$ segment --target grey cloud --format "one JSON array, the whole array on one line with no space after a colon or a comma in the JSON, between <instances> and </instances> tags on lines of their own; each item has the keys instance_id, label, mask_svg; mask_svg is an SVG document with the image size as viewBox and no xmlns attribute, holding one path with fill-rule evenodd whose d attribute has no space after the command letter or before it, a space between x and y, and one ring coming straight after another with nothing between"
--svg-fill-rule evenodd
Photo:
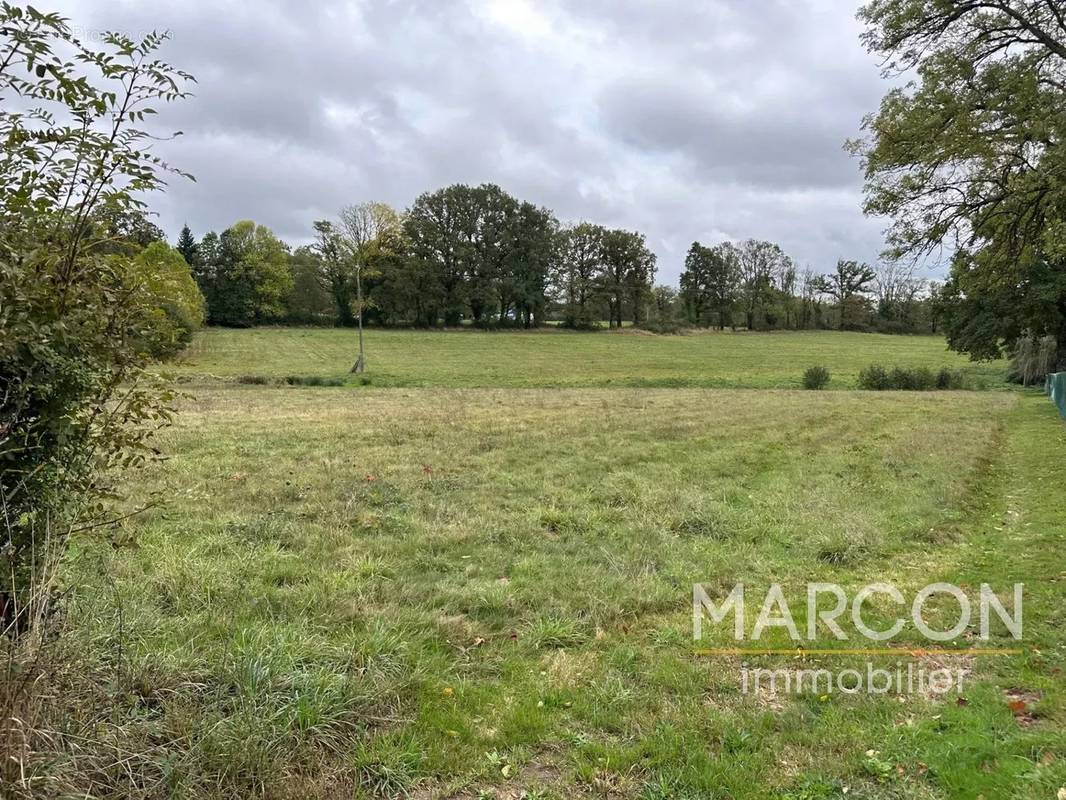
<instances>
[{"instance_id":1,"label":"grey cloud","mask_svg":"<svg viewBox=\"0 0 1066 800\"><path fill-rule=\"evenodd\" d=\"M703 91L658 80L645 80L633 83L619 83L607 88L600 101L605 126L623 142L640 149L675 151L685 156L689 166L715 183L745 182L772 187L855 185L856 167L840 154L850 126L818 112L818 106L806 103L798 98L777 106L731 109L717 97L712 86Z\"/></svg>"},{"instance_id":2,"label":"grey cloud","mask_svg":"<svg viewBox=\"0 0 1066 800\"><path fill-rule=\"evenodd\" d=\"M186 136L158 145L162 156L197 175L196 184L175 179L166 195L149 200L172 236L186 220L198 235L247 217L265 223L294 245L310 238L312 222L351 202L377 198L404 208L421 192L455 181L498 183L517 195L552 208L564 220L587 219L644 231L659 256L661 280L675 283L689 242L759 236L778 240L799 262L828 270L838 257L874 259L881 246L881 222L861 217L859 168L840 147L887 88L857 41L856 5L843 1L643 0L369 0L320 4L280 0L156 4L97 0L57 0L58 9L84 30L171 28L164 57L199 77L195 98L160 114L160 130L183 129Z\"/></svg>"}]
</instances>

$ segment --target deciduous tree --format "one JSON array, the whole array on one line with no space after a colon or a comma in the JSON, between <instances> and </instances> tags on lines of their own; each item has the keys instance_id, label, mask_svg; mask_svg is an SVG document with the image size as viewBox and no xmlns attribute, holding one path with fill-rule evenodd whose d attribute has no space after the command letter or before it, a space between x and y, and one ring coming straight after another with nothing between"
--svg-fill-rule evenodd
<instances>
[{"instance_id":1,"label":"deciduous tree","mask_svg":"<svg viewBox=\"0 0 1066 800\"><path fill-rule=\"evenodd\" d=\"M778 245L770 242L750 239L737 246L737 258L741 278L740 291L748 330L754 330L760 315L764 316L766 307L772 298L775 285L775 280L780 273L791 266L791 260Z\"/></svg>"},{"instance_id":2,"label":"deciduous tree","mask_svg":"<svg viewBox=\"0 0 1066 800\"><path fill-rule=\"evenodd\" d=\"M839 259L834 272L820 278L816 285L819 291L832 297L836 300L840 311L839 328L844 329L848 321L848 310L853 299L866 291L876 278L876 273L869 265L851 260Z\"/></svg>"},{"instance_id":3,"label":"deciduous tree","mask_svg":"<svg viewBox=\"0 0 1066 800\"><path fill-rule=\"evenodd\" d=\"M739 280L738 252L735 246L727 242L710 248L694 241L686 257L685 268L680 278L681 296L691 323L702 325L716 323L720 330L731 323L733 305L737 297Z\"/></svg>"},{"instance_id":4,"label":"deciduous tree","mask_svg":"<svg viewBox=\"0 0 1066 800\"><path fill-rule=\"evenodd\" d=\"M634 324L640 324L643 320L641 305L650 294L655 271L655 256L647 247L643 234L619 229L605 231L602 242L602 259L603 267L598 282L598 290L608 307L610 327L621 327L623 323L624 307L629 301Z\"/></svg>"},{"instance_id":5,"label":"deciduous tree","mask_svg":"<svg viewBox=\"0 0 1066 800\"><path fill-rule=\"evenodd\" d=\"M603 241L606 231L602 226L584 222L560 231L558 259L554 282L563 304L563 325L573 328L590 328L595 326L597 317L594 303L598 278L603 268Z\"/></svg>"},{"instance_id":6,"label":"deciduous tree","mask_svg":"<svg viewBox=\"0 0 1066 800\"><path fill-rule=\"evenodd\" d=\"M218 248L205 236L203 244L209 244L217 261L205 267L205 274L209 275L207 296L209 320L214 324L245 327L281 319L285 312L285 303L292 290L292 277L289 267L289 249L266 227L245 219L235 224L218 236ZM208 248L204 248L206 258Z\"/></svg>"},{"instance_id":7,"label":"deciduous tree","mask_svg":"<svg viewBox=\"0 0 1066 800\"><path fill-rule=\"evenodd\" d=\"M870 50L885 58L888 73L913 75L911 82L886 94L878 113L865 120L866 138L851 145L865 160L867 212L892 217L891 244L893 257L920 256L946 247L958 251L947 290L941 299L950 346L980 358L993 357L1023 335L1054 335L1066 355L1066 294L1056 276L1066 269L1066 156L1066 12L1057 0L872 0L859 14L868 27L863 38Z\"/></svg>"}]
</instances>

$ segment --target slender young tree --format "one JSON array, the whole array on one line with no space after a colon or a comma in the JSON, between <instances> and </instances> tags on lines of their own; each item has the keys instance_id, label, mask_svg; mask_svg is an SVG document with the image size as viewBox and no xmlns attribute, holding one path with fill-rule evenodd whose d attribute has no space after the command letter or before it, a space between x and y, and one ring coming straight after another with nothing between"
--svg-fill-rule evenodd
<instances>
[{"instance_id":1,"label":"slender young tree","mask_svg":"<svg viewBox=\"0 0 1066 800\"><path fill-rule=\"evenodd\" d=\"M340 240L350 267L350 273L354 279L359 355L351 371L355 373L363 373L366 367L364 336L364 319L365 303L363 295L363 275L368 262L376 255L380 255L383 248L389 247L402 229L402 222L398 213L385 203L369 202L345 207L340 213Z\"/></svg>"}]
</instances>

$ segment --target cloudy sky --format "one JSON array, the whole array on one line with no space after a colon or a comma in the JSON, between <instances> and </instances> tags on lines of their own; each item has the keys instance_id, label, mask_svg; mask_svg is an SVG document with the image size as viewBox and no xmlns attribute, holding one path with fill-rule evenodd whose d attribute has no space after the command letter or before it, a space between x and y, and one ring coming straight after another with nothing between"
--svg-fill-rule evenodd
<instances>
[{"instance_id":1,"label":"cloudy sky","mask_svg":"<svg viewBox=\"0 0 1066 800\"><path fill-rule=\"evenodd\" d=\"M882 246L883 221L862 217L860 165L841 148L887 89L875 61L858 43L857 0L357 0L324 4L294 0L142 2L68 0L54 4L86 38L110 28L134 34L154 28L173 31L163 57L197 76L196 97L164 112L160 124L186 134L159 147L162 154L197 177L196 183L174 181L167 195L151 203L172 239L185 221L197 235L251 217L294 244L308 240L311 222L355 201L383 200L403 209L422 191L455 182L495 182L522 198L551 207L563 221L580 219L643 231L659 258L661 282L676 283L688 244L754 237L777 241L802 265L828 271L839 257L874 260Z\"/></svg>"}]
</instances>

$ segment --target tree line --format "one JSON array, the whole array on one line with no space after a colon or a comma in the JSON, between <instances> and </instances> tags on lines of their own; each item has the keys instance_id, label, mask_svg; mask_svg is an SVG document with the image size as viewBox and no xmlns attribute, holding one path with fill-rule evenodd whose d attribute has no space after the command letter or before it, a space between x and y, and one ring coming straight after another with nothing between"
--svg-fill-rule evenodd
<instances>
[{"instance_id":1,"label":"tree line","mask_svg":"<svg viewBox=\"0 0 1066 800\"><path fill-rule=\"evenodd\" d=\"M794 261L775 243L751 239L738 243L726 241L709 247L695 241L687 253L677 298L681 315L686 324L722 329L743 326L749 329L818 329L827 328L894 333L936 332L940 312L941 285L917 277L914 266L899 262L885 262L875 267L852 260L840 259L831 273L821 274L808 267L800 271Z\"/></svg>"},{"instance_id":2,"label":"tree line","mask_svg":"<svg viewBox=\"0 0 1066 800\"><path fill-rule=\"evenodd\" d=\"M385 204L373 202L345 207L336 219L314 221L314 242L291 249L266 228L249 221L239 222L221 233L209 232L198 242L186 226L176 245L187 261L204 295L209 324L247 326L271 322L354 324L359 312L368 323L392 326L538 327L552 316L573 327L592 327L605 318L611 326L644 322L655 276L655 258L641 233L588 224L563 226L550 210L517 199L494 184L471 186L458 184L422 194L404 214Z\"/></svg>"},{"instance_id":3,"label":"tree line","mask_svg":"<svg viewBox=\"0 0 1066 800\"><path fill-rule=\"evenodd\" d=\"M270 323L355 325L357 320L382 326L514 328L535 328L549 321L577 330L631 324L664 331L690 326L766 329L846 328L909 332L936 330L932 286L895 264L878 269L843 259L829 275L803 270L775 243L753 240L707 246L694 242L687 256L679 290L656 284L656 258L641 233L584 222L563 225L550 210L515 198L494 183L475 186L456 184L420 195L405 213L377 201L344 207L335 219L313 222L314 241L292 249L262 225L242 220L221 233L209 232L198 242L186 225L176 242L205 298L209 324L244 327Z\"/></svg>"}]
</instances>

